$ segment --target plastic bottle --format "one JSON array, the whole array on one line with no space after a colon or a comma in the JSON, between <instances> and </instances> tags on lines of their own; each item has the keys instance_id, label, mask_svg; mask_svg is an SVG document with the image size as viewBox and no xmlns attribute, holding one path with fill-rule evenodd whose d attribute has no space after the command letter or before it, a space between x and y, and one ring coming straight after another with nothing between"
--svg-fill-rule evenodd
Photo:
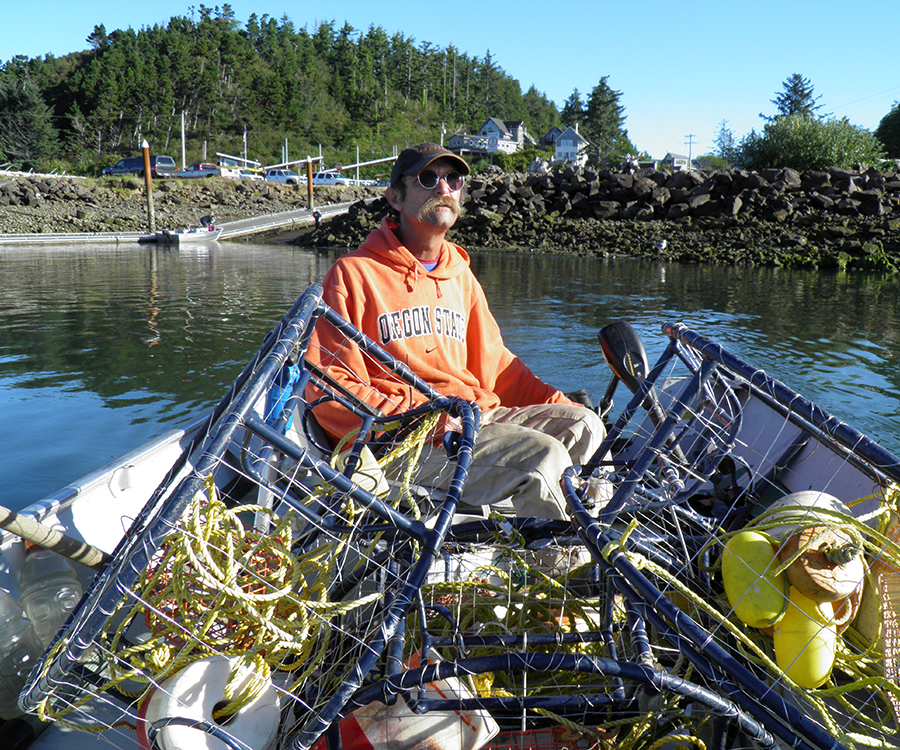
<instances>
[{"instance_id":1,"label":"plastic bottle","mask_svg":"<svg viewBox=\"0 0 900 750\"><path fill-rule=\"evenodd\" d=\"M10 719L23 715L17 704L18 697L30 673L43 652L32 625L23 609L7 591L0 589L0 719Z\"/></svg>"},{"instance_id":2,"label":"plastic bottle","mask_svg":"<svg viewBox=\"0 0 900 750\"><path fill-rule=\"evenodd\" d=\"M65 558L51 551L32 544L26 544L25 556L20 568L18 578L21 604L32 623L39 642L45 650L69 615L81 599L83 588L71 563Z\"/></svg>"}]
</instances>

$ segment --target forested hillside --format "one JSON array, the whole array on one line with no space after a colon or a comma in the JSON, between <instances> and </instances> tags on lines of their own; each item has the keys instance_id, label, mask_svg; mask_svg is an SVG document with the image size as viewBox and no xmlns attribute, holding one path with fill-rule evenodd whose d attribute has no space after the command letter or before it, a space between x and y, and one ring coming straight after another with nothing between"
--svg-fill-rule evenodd
<instances>
[{"instance_id":1,"label":"forested hillside","mask_svg":"<svg viewBox=\"0 0 900 750\"><path fill-rule=\"evenodd\" d=\"M267 164L280 161L286 141L292 158L318 154L320 144L331 161L354 162L358 147L361 159L390 154L394 146L438 137L443 123L447 133L477 128L490 116L523 121L537 139L561 118L555 104L532 86L527 91L495 62L488 50L482 59L450 46L442 48L373 26L364 31L326 21L311 31L287 19L252 15L243 26L227 4L212 9L202 6L159 27L110 31L96 25L87 42L90 48L61 57L13 58L0 69L0 161L32 169L54 164L90 174L124 154L133 154L145 138L155 153L169 153L180 161L182 113L185 121L188 161L200 159L205 141L210 159L216 151L243 154L245 131L247 155Z\"/></svg>"}]
</instances>

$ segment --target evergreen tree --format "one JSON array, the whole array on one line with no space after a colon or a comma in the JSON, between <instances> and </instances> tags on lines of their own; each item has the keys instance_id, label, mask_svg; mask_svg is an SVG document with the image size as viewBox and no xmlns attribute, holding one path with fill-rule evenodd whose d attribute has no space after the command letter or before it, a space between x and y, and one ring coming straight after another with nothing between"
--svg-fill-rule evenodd
<instances>
[{"instance_id":1,"label":"evergreen tree","mask_svg":"<svg viewBox=\"0 0 900 750\"><path fill-rule=\"evenodd\" d=\"M46 167L48 163L58 152L58 137L52 122L52 111L44 101L38 87L31 79L24 58L16 57L0 71L0 152L17 169L39 169Z\"/></svg>"},{"instance_id":2,"label":"evergreen tree","mask_svg":"<svg viewBox=\"0 0 900 750\"><path fill-rule=\"evenodd\" d=\"M561 114L562 122L564 127L572 126L570 127L580 126L583 122L585 118L585 106L580 93L576 87L567 99L563 106Z\"/></svg>"},{"instance_id":3,"label":"evergreen tree","mask_svg":"<svg viewBox=\"0 0 900 750\"><path fill-rule=\"evenodd\" d=\"M523 102L525 109L525 118L526 126L531 135L538 140L554 126L561 126L560 114L553 103L544 94L540 92L532 84L523 96Z\"/></svg>"},{"instance_id":4,"label":"evergreen tree","mask_svg":"<svg viewBox=\"0 0 900 750\"><path fill-rule=\"evenodd\" d=\"M583 126L581 133L596 149L601 158L616 152L623 135L627 138L624 129L624 108L619 102L622 92L614 91L608 84L608 76L604 76L592 90L584 110Z\"/></svg>"},{"instance_id":5,"label":"evergreen tree","mask_svg":"<svg viewBox=\"0 0 900 750\"><path fill-rule=\"evenodd\" d=\"M102 49L109 45L109 40L104 25L100 24L101 25L95 25L92 33L88 36L86 40L90 45L92 49Z\"/></svg>"},{"instance_id":6,"label":"evergreen tree","mask_svg":"<svg viewBox=\"0 0 900 750\"><path fill-rule=\"evenodd\" d=\"M718 156L730 165L735 164L738 154L738 145L727 120L722 120L719 124L714 141L716 148L715 156Z\"/></svg>"},{"instance_id":7,"label":"evergreen tree","mask_svg":"<svg viewBox=\"0 0 900 750\"><path fill-rule=\"evenodd\" d=\"M783 89L771 102L776 105L778 112L774 117L768 117L764 115L759 115L765 120L770 121L783 116L798 115L813 116L821 118L828 116L815 114L823 107L817 103L821 96L813 97L814 88L810 81L799 74L795 73L783 82Z\"/></svg>"},{"instance_id":8,"label":"evergreen tree","mask_svg":"<svg viewBox=\"0 0 900 750\"><path fill-rule=\"evenodd\" d=\"M882 118L874 134L884 146L887 156L895 159L900 158L900 102L894 102L891 111Z\"/></svg>"}]
</instances>

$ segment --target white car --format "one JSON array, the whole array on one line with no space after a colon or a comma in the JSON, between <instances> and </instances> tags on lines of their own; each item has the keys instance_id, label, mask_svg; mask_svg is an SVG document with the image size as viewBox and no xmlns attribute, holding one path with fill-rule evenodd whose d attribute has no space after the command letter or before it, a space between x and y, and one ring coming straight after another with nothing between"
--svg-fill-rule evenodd
<instances>
[{"instance_id":1,"label":"white car","mask_svg":"<svg viewBox=\"0 0 900 750\"><path fill-rule=\"evenodd\" d=\"M267 171L265 179L268 182L282 183L284 184L295 185L299 184L300 179L296 173L291 170L285 169L274 169Z\"/></svg>"},{"instance_id":2,"label":"white car","mask_svg":"<svg viewBox=\"0 0 900 750\"><path fill-rule=\"evenodd\" d=\"M258 181L264 181L264 177L260 174L252 171L248 169L239 169L238 178L243 180Z\"/></svg>"},{"instance_id":3,"label":"white car","mask_svg":"<svg viewBox=\"0 0 900 750\"><path fill-rule=\"evenodd\" d=\"M313 185L324 186L339 186L351 184L351 180L340 173L335 171L323 171L313 175Z\"/></svg>"}]
</instances>

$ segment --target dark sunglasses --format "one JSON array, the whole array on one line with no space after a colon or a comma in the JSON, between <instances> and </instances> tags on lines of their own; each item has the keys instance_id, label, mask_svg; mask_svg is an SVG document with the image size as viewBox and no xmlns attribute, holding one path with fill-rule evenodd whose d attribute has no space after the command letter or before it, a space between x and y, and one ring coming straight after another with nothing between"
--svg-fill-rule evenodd
<instances>
[{"instance_id":1,"label":"dark sunglasses","mask_svg":"<svg viewBox=\"0 0 900 750\"><path fill-rule=\"evenodd\" d=\"M440 179L444 179L450 190L455 191L460 190L464 183L464 176L455 171L451 171L444 175L440 175L433 170L429 169L425 169L416 174L416 179L421 187L427 190L431 190L438 186Z\"/></svg>"}]
</instances>

